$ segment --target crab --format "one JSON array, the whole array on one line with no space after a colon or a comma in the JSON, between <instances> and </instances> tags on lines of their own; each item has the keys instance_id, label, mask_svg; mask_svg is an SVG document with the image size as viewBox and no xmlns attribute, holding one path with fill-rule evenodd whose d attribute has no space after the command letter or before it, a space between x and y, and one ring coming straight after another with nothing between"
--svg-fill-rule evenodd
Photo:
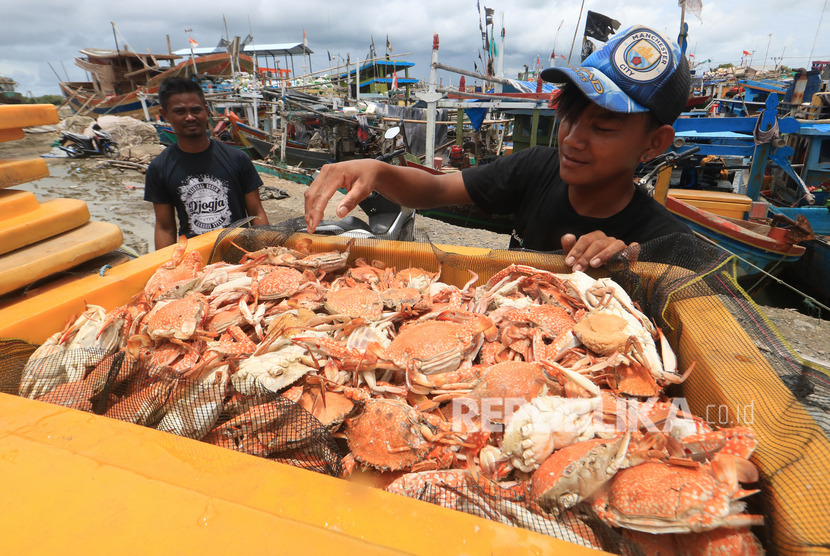
<instances>
[{"instance_id":1,"label":"crab","mask_svg":"<svg viewBox=\"0 0 830 556\"><path fill-rule=\"evenodd\" d=\"M743 513L745 506L740 500L759 491L742 489L739 484L758 481L758 469L748 460L729 454L718 453L708 464L695 466L677 465L660 461L649 461L620 471L599 492L592 505L597 516L610 526L627 528L648 533L679 533L707 531L721 527L746 527L764 524L762 516Z\"/></svg>"},{"instance_id":2,"label":"crab","mask_svg":"<svg viewBox=\"0 0 830 556\"><path fill-rule=\"evenodd\" d=\"M102 307L94 305L87 305L87 310L65 327L63 331L54 334L30 356L24 368L19 389L19 395L32 398L36 398L48 393L62 384L80 381L88 371L117 349L121 341L120 333L122 321L107 319L106 313Z\"/></svg>"},{"instance_id":3,"label":"crab","mask_svg":"<svg viewBox=\"0 0 830 556\"><path fill-rule=\"evenodd\" d=\"M343 287L335 290L329 290L326 294L324 308L330 313L336 315L344 315L354 319L360 317L370 321L377 321L382 317L383 303L379 292L363 287Z\"/></svg>"},{"instance_id":4,"label":"crab","mask_svg":"<svg viewBox=\"0 0 830 556\"><path fill-rule=\"evenodd\" d=\"M615 475L624 463L631 435L628 433L612 439L595 438L570 445L555 451L546 459L532 475L530 485L530 495L533 500L546 510L556 514L575 505L590 496Z\"/></svg>"},{"instance_id":5,"label":"crab","mask_svg":"<svg viewBox=\"0 0 830 556\"><path fill-rule=\"evenodd\" d=\"M566 398L558 396L540 396L521 406L512 416L505 429L501 450L503 455L509 458L513 466L525 472L535 471L555 450L594 437L595 433L594 421L596 411L602 407L602 397L584 398Z\"/></svg>"},{"instance_id":6,"label":"crab","mask_svg":"<svg viewBox=\"0 0 830 556\"><path fill-rule=\"evenodd\" d=\"M179 340L187 340L205 334L203 327L209 313L209 301L203 294L193 293L183 298L159 302L147 316L147 332L151 339L156 340L164 338L171 338Z\"/></svg>"},{"instance_id":7,"label":"crab","mask_svg":"<svg viewBox=\"0 0 830 556\"><path fill-rule=\"evenodd\" d=\"M147 426L153 426L161 420L165 412L165 408L178 384L178 379L166 379L156 380L143 387L138 389L107 409L104 416L136 424Z\"/></svg>"},{"instance_id":8,"label":"crab","mask_svg":"<svg viewBox=\"0 0 830 556\"><path fill-rule=\"evenodd\" d=\"M230 377L235 388L240 392L247 395L253 395L265 392L277 392L289 386L310 372L317 370L312 359L304 349L289 344L278 350L249 357L245 359L240 363L237 371Z\"/></svg>"},{"instance_id":9,"label":"crab","mask_svg":"<svg viewBox=\"0 0 830 556\"><path fill-rule=\"evenodd\" d=\"M417 499L453 509L457 506L459 498L459 490L474 483L466 470L456 469L435 470L407 473L398 478L388 485L385 490L392 493Z\"/></svg>"},{"instance_id":10,"label":"crab","mask_svg":"<svg viewBox=\"0 0 830 556\"><path fill-rule=\"evenodd\" d=\"M275 267L271 267L263 274L256 278L251 287L257 300L262 299L269 300L289 297L302 289L311 280L316 280L312 273L301 272L291 267L286 267L279 266Z\"/></svg>"},{"instance_id":11,"label":"crab","mask_svg":"<svg viewBox=\"0 0 830 556\"><path fill-rule=\"evenodd\" d=\"M455 457L452 448L462 444L460 436L450 431L447 422L429 414L422 413L402 402L384 399L372 399L365 402L361 412L355 417L346 419L346 440L355 460L384 471L395 471L405 469L415 472L450 467Z\"/></svg>"},{"instance_id":12,"label":"crab","mask_svg":"<svg viewBox=\"0 0 830 556\"><path fill-rule=\"evenodd\" d=\"M390 287L398 287L413 288L425 295L430 293L430 287L439 280L441 272L440 267L437 272L430 272L421 268L412 267L396 271L390 280Z\"/></svg>"},{"instance_id":13,"label":"crab","mask_svg":"<svg viewBox=\"0 0 830 556\"><path fill-rule=\"evenodd\" d=\"M493 340L497 331L490 318L482 314L448 310L425 315L413 323L403 327L387 349L374 342L366 349L384 365L394 369L407 371L407 379L410 383L429 388L433 385L423 376L456 370L464 363L469 364L478 352L484 339Z\"/></svg>"},{"instance_id":14,"label":"crab","mask_svg":"<svg viewBox=\"0 0 830 556\"><path fill-rule=\"evenodd\" d=\"M199 274L202 268L202 256L197 250L186 254L187 238L181 235L169 261L158 268L145 285L144 292L148 299L153 300L176 297L180 297L199 282Z\"/></svg>"},{"instance_id":15,"label":"crab","mask_svg":"<svg viewBox=\"0 0 830 556\"><path fill-rule=\"evenodd\" d=\"M380 291L380 296L383 303L384 307L395 311L412 313L415 312L426 312L432 310L432 304L431 300L416 289L411 287L391 287L384 290Z\"/></svg>"},{"instance_id":16,"label":"crab","mask_svg":"<svg viewBox=\"0 0 830 556\"><path fill-rule=\"evenodd\" d=\"M286 414L293 408L297 408L294 404L282 398L277 398L270 401L254 405L235 417L215 427L203 437L201 441L265 458L292 441L292 434L308 434L305 430L293 430L289 427L284 427Z\"/></svg>"},{"instance_id":17,"label":"crab","mask_svg":"<svg viewBox=\"0 0 830 556\"><path fill-rule=\"evenodd\" d=\"M215 424L223 408L223 402L228 388L230 372L228 366L224 365L198 381L194 381L185 387L177 389L173 396L166 413L156 427L159 430L195 439L201 439Z\"/></svg>"}]
</instances>

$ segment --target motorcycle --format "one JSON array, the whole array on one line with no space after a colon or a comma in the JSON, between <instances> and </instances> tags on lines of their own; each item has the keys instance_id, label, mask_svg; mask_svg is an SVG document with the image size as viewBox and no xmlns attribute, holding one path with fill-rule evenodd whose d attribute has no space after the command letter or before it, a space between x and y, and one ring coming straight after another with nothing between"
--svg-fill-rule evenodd
<instances>
[{"instance_id":1,"label":"motorcycle","mask_svg":"<svg viewBox=\"0 0 830 556\"><path fill-rule=\"evenodd\" d=\"M91 136L65 131L62 132L58 147L65 152L72 158L80 158L90 156L118 156L118 150L117 144L110 134L102 129L96 122L92 127L93 135Z\"/></svg>"},{"instance_id":2,"label":"motorcycle","mask_svg":"<svg viewBox=\"0 0 830 556\"><path fill-rule=\"evenodd\" d=\"M359 203L360 208L365 212L368 218L368 222L354 216L348 216L339 220L322 220L316 229L314 233L326 235L340 235L347 237L394 240L399 241L415 241L415 213L414 209L403 207L386 198L374 190L368 197ZM376 159L387 162L402 155L406 151L402 149L381 156ZM299 232L307 232L302 218L298 218ZM316 178L318 171L312 176Z\"/></svg>"}]
</instances>

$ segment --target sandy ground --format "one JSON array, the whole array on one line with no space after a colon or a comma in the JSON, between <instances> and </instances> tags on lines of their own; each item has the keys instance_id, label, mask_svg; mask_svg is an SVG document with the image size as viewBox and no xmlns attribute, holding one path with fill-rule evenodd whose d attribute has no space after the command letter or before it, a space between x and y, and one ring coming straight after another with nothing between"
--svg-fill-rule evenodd
<instances>
[{"instance_id":1,"label":"sandy ground","mask_svg":"<svg viewBox=\"0 0 830 556\"><path fill-rule=\"evenodd\" d=\"M50 177L15 187L34 192L40 202L59 197L81 198L87 202L92 219L117 223L124 233L124 244L143 255L152 249L153 226L154 220L152 206L143 200L143 174L134 170L120 170L109 167L101 167L101 159L69 159L64 157L61 151L53 146L59 136L57 132L44 133L28 133L24 139L0 144L0 158L47 156ZM762 307L765 313L798 354L823 362L830 361L830 321L815 318L792 309ZM486 231L455 226L418 215L416 219L416 230L425 231L431 241L445 244L497 248L507 248L508 236ZM268 192L285 191L289 197L277 200L264 198L263 204L272 223L303 216L303 192L307 186L263 174L263 197L269 197ZM325 217L334 219L337 196L329 205ZM356 216L366 216L357 211Z\"/></svg>"}]
</instances>

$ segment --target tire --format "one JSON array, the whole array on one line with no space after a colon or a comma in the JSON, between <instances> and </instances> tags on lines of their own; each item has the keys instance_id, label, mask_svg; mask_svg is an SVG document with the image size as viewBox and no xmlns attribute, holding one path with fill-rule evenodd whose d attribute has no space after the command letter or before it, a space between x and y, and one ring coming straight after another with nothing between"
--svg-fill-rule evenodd
<instances>
[{"instance_id":1,"label":"tire","mask_svg":"<svg viewBox=\"0 0 830 556\"><path fill-rule=\"evenodd\" d=\"M81 158L86 156L86 154L83 150L78 148L73 142L69 144L62 147L62 148L67 154L71 158Z\"/></svg>"},{"instance_id":2,"label":"tire","mask_svg":"<svg viewBox=\"0 0 830 556\"><path fill-rule=\"evenodd\" d=\"M106 143L105 147L106 153L107 158L118 158L120 154L118 147L113 143Z\"/></svg>"}]
</instances>

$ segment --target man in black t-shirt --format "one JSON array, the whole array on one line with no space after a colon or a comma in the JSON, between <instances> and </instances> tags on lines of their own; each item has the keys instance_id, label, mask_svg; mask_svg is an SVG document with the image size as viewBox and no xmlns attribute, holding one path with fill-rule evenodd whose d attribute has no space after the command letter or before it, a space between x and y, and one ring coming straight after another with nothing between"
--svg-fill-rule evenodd
<instances>
[{"instance_id":1,"label":"man in black t-shirt","mask_svg":"<svg viewBox=\"0 0 830 556\"><path fill-rule=\"evenodd\" d=\"M685 107L691 81L688 65L677 44L648 28L637 25L616 35L601 49L590 55L579 68L550 68L542 72L542 79L564 84L557 99L558 150L540 147L521 151L484 166L450 174L434 175L415 169L392 166L373 160L358 160L325 166L305 194L306 225L312 232L322 218L325 206L339 187L348 190L336 211L342 218L374 189L401 205L417 209L474 203L490 213L517 215L510 246L538 250L564 249L567 264L577 271L602 265L613 255L628 246L675 232L690 233L689 229L634 185L633 175L639 165L663 153L675 139L672 124Z\"/></svg>"},{"instance_id":2,"label":"man in black t-shirt","mask_svg":"<svg viewBox=\"0 0 830 556\"><path fill-rule=\"evenodd\" d=\"M259 191L262 181L250 160L245 154L222 143L210 139L206 133L208 111L201 88L195 82L181 78L171 78L162 82L159 88L160 113L176 132L177 143L170 146L151 162L146 173L144 199L154 204L155 218L155 248L159 249L177 242L176 215L179 221L178 234L190 237L216 229L226 227L235 221L250 215L255 217L254 225L268 225L268 219L259 197Z\"/></svg>"}]
</instances>

